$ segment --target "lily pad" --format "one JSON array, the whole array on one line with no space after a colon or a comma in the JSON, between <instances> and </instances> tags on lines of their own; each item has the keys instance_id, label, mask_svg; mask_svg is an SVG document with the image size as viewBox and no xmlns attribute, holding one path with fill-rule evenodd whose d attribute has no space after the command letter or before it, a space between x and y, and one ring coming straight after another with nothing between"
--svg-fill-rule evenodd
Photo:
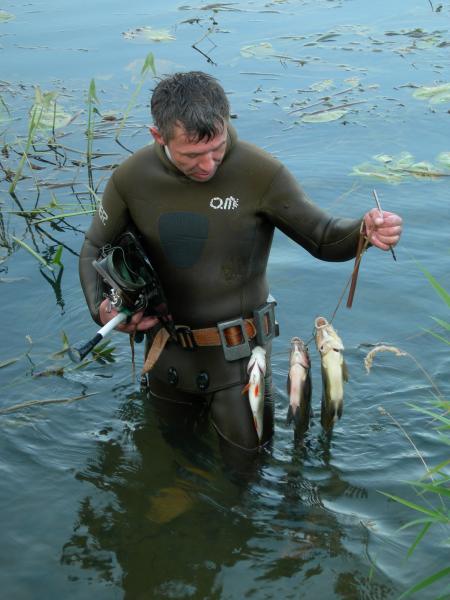
<instances>
[{"instance_id":1,"label":"lily pad","mask_svg":"<svg viewBox=\"0 0 450 600\"><path fill-rule=\"evenodd\" d=\"M248 58L253 58L262 59L274 56L274 49L272 45L268 42L260 42L262 43L252 45L248 45L241 48L240 52L243 57Z\"/></svg>"},{"instance_id":2,"label":"lily pad","mask_svg":"<svg viewBox=\"0 0 450 600\"><path fill-rule=\"evenodd\" d=\"M334 81L331 79L325 79L310 86L310 89L316 91L323 91L332 88L334 85Z\"/></svg>"},{"instance_id":3,"label":"lily pad","mask_svg":"<svg viewBox=\"0 0 450 600\"><path fill-rule=\"evenodd\" d=\"M384 154L372 156L376 163L367 162L353 167L352 175L362 176L372 178L380 179L388 183L399 183L407 178L412 177L421 178L425 177L433 179L450 176L450 170L446 170L427 161L416 161L411 153L403 151L400 155L394 156ZM445 167L450 167L450 152L443 152L436 158Z\"/></svg>"},{"instance_id":4,"label":"lily pad","mask_svg":"<svg viewBox=\"0 0 450 600\"><path fill-rule=\"evenodd\" d=\"M439 154L437 158L438 162L450 169L450 152L443 152Z\"/></svg>"},{"instance_id":5,"label":"lily pad","mask_svg":"<svg viewBox=\"0 0 450 600\"><path fill-rule=\"evenodd\" d=\"M6 22L15 19L15 15L12 14L2 10L0 10L0 23L2 22Z\"/></svg>"},{"instance_id":6,"label":"lily pad","mask_svg":"<svg viewBox=\"0 0 450 600\"><path fill-rule=\"evenodd\" d=\"M341 109L335 109L337 110L332 110L315 113L307 114L302 116L301 121L307 123L324 123L334 121L339 119L343 116L349 111Z\"/></svg>"},{"instance_id":7,"label":"lily pad","mask_svg":"<svg viewBox=\"0 0 450 600\"><path fill-rule=\"evenodd\" d=\"M41 130L49 130L62 128L68 125L74 117L66 112L56 103L56 93L52 92L38 92L36 96L35 102L31 109L30 114L34 113L37 117L37 128Z\"/></svg>"},{"instance_id":8,"label":"lily pad","mask_svg":"<svg viewBox=\"0 0 450 600\"><path fill-rule=\"evenodd\" d=\"M162 29L158 30L153 28L149 26L144 26L129 30L123 33L124 39L133 40L139 40L149 42L165 42L172 41L176 39L167 29Z\"/></svg>"},{"instance_id":9,"label":"lily pad","mask_svg":"<svg viewBox=\"0 0 450 600\"><path fill-rule=\"evenodd\" d=\"M419 88L413 93L413 97L422 100L428 100L432 104L436 104L444 102L450 102L450 83L440 85L432 86L424 86Z\"/></svg>"}]
</instances>

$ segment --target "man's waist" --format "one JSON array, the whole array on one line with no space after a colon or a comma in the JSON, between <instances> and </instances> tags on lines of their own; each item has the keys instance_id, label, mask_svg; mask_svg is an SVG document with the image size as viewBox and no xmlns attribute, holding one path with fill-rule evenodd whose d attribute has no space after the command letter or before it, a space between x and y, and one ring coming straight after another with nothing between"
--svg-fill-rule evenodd
<instances>
[{"instance_id":1,"label":"man's waist","mask_svg":"<svg viewBox=\"0 0 450 600\"><path fill-rule=\"evenodd\" d=\"M278 324L275 319L275 313L274 309L276 302L270 297L267 302L253 311L253 316L248 318L240 316L218 322L215 326L197 328L179 324L175 325L177 340L181 347L187 350L194 350L199 347L207 347L222 346L226 360L232 361L247 357L251 355L250 341L255 340L258 345L264 345L280 334Z\"/></svg>"}]
</instances>

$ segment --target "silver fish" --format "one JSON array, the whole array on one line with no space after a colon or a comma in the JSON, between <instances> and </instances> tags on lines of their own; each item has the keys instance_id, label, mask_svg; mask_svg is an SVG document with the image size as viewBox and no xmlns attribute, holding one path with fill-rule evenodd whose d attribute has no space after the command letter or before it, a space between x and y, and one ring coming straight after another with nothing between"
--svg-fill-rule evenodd
<instances>
[{"instance_id":1,"label":"silver fish","mask_svg":"<svg viewBox=\"0 0 450 600\"><path fill-rule=\"evenodd\" d=\"M265 382L264 378L266 371L266 352L264 348L257 346L253 349L248 365L247 370L249 377L249 383L243 388L243 393L248 392L248 397L256 431L259 439L261 441L263 434L264 397L265 391Z\"/></svg>"},{"instance_id":2,"label":"silver fish","mask_svg":"<svg viewBox=\"0 0 450 600\"><path fill-rule=\"evenodd\" d=\"M287 424L294 422L296 430L306 431L308 427L311 414L311 393L312 389L310 371L310 361L307 348L303 341L297 337L292 337L291 342L290 358L289 360L290 366L287 381L287 392L289 396L289 407L287 417Z\"/></svg>"},{"instance_id":3,"label":"silver fish","mask_svg":"<svg viewBox=\"0 0 450 600\"><path fill-rule=\"evenodd\" d=\"M321 366L323 389L321 411L321 423L324 429L330 430L336 421L341 418L343 412L344 392L344 382L348 381L348 373L346 364L343 355L344 347L342 341L331 324L323 317L318 317L315 321L315 339L317 347L321 357Z\"/></svg>"}]
</instances>

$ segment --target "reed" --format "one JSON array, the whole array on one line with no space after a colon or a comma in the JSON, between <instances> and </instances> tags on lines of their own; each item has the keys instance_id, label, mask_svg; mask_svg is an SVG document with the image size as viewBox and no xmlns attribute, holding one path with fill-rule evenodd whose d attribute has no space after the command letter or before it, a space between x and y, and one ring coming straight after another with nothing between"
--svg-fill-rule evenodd
<instances>
[{"instance_id":1,"label":"reed","mask_svg":"<svg viewBox=\"0 0 450 600\"><path fill-rule=\"evenodd\" d=\"M135 89L125 110L122 118L118 128L115 135L115 141L121 145L118 140L128 118L130 113L136 102L138 96L147 77L149 71L151 70L154 76L156 77L155 61L153 53L149 53L146 57L140 74L140 79Z\"/></svg>"},{"instance_id":2,"label":"reed","mask_svg":"<svg viewBox=\"0 0 450 600\"><path fill-rule=\"evenodd\" d=\"M88 115L86 135L87 139L86 157L87 165L89 186L92 190L94 188L92 168L93 146L95 119L95 114L100 114L96 106L100 103L97 96L95 80L92 78L89 86L87 99Z\"/></svg>"},{"instance_id":3,"label":"reed","mask_svg":"<svg viewBox=\"0 0 450 600\"><path fill-rule=\"evenodd\" d=\"M450 459L443 461L431 469L425 464L426 471L420 480L411 483L419 498L419 502L412 502L401 497L382 492L387 497L407 507L417 514L417 518L405 524L400 530L412 527L420 526L419 532L406 553L409 558L423 539L433 526L440 525L444 533L443 544L450 549L450 476L448 468L450 464ZM450 445L450 401L445 399L440 394L431 402L431 408L409 404L412 409L421 412L432 419L431 423L439 438L445 445ZM450 567L447 566L425 577L405 591L397 600L402 600L420 592L426 588L437 583L442 586L448 585L450 578ZM436 292L450 309L450 295L427 270L420 267ZM437 318L433 319L443 328L444 332L450 331L450 324L446 321ZM429 330L431 335L449 345L449 338ZM447 594L439 598L449 598ZM445 592L444 586L441 591Z\"/></svg>"}]
</instances>

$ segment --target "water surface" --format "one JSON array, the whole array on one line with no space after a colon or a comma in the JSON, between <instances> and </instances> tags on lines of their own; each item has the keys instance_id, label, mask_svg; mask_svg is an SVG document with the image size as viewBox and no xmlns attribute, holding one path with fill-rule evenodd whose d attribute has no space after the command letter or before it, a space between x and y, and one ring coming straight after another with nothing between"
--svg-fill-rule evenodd
<instances>
[{"instance_id":1,"label":"water surface","mask_svg":"<svg viewBox=\"0 0 450 600\"><path fill-rule=\"evenodd\" d=\"M1 368L3 408L30 401L86 398L72 402L43 404L1 415L2 524L1 580L4 597L25 600L37 598L273 598L394 599L417 580L448 565L445 530L426 536L410 559L404 557L418 531L397 529L416 515L380 494L380 490L418 501L408 481L420 478L425 469L414 448L395 422L402 425L429 466L435 466L448 457L448 449L438 439L428 418L406 404L427 404L436 390L411 358L378 355L368 376L362 361L371 344L388 341L415 356L444 396L448 396L449 355L446 347L423 331L435 325L430 315L447 319L445 308L417 266L419 261L449 290L449 177L404 177L398 182L352 174L355 166L367 163L378 168L377 155L401 156L402 151L438 167L437 156L449 150L449 101L435 104L412 97L417 87L448 83L449 3L436 13L426 1L368 3L361 0L319 0L231 3L131 2L63 3L47 0L43 2L5 2L2 9L16 18L0 21L1 97L8 110L0 112L2 141L1 242L2 336L0 362L19 359ZM285 424L287 352L293 334L309 339L316 315L331 316L351 273L352 265L320 263L279 233L275 237L269 269L272 294L277 298L281 335L274 344L275 434L272 446L263 452L248 486L239 486L225 474L212 429L189 437L160 425L132 373L128 340L113 335L116 362L75 370L65 357L53 356L62 346L62 331L74 342L88 338L95 329L85 306L77 275L77 255L90 220L89 213L37 225L15 213L56 202L67 207L52 212L75 212L92 207L85 161L88 86L95 78L100 114L121 117L138 83L144 58L153 51L158 74L198 68L218 77L229 94L238 135L269 150L289 167L315 202L336 214L358 216L373 206L372 190L375 185L384 207L402 213L406 227L396 264L389 255L370 250L362 265L353 309L339 308L334 323L343 339L350 373L343 417L330 440L324 439L319 422L320 384L319 359L312 343L314 422L302 443ZM58 105L75 120L57 132L63 156L48 151L48 130L33 148L32 171L27 164L13 200L4 169L16 170L25 142L35 86L59 92ZM112 167L128 154L113 140L118 122L97 117L93 184L100 195ZM149 94L154 82L149 74L120 138L131 151L149 142ZM62 243L62 268L46 269L25 248L13 243L12 236L21 239L49 261ZM338 119L323 123L302 122L302 116L331 106L348 111ZM148 27L174 39L157 42L142 38L136 30ZM419 598L433 598L446 592L442 586L421 593ZM63 376L47 373L64 366Z\"/></svg>"}]
</instances>

